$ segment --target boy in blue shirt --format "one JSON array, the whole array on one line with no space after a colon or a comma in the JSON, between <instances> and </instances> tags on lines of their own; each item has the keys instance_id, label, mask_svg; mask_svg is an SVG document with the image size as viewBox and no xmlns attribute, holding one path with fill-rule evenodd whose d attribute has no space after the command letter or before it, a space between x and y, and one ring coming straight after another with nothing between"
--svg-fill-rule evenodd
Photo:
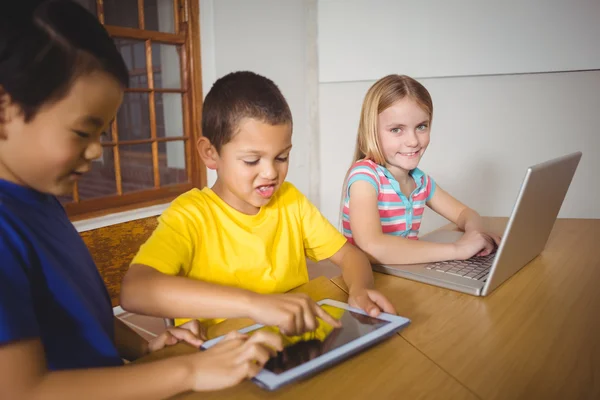
<instances>
[{"instance_id":1,"label":"boy in blue shirt","mask_svg":"<svg viewBox=\"0 0 600 400\"><path fill-rule=\"evenodd\" d=\"M168 397L187 390L212 390L230 386L259 372L275 348L281 349L281 339L271 334L249 337L235 333L213 349L157 362L123 367L121 357L133 359L181 339L199 347L202 341L192 333L198 326L189 329L172 328L148 344L113 316L107 291L88 251L55 196L69 194L78 178L90 169L91 161L102 154L100 135L114 117L121 102L128 79L128 71L115 45L99 22L79 5L67 0L2 2L0 6L0 388L3 398L81 398L107 398L116 399Z\"/></svg>"}]
</instances>

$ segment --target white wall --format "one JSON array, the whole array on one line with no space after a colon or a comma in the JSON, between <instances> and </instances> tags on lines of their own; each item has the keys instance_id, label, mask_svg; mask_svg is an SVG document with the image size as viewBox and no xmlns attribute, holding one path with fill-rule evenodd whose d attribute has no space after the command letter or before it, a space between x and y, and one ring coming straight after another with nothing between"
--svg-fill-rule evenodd
<instances>
[{"instance_id":1,"label":"white wall","mask_svg":"<svg viewBox=\"0 0 600 400\"><path fill-rule=\"evenodd\" d=\"M430 92L434 101L434 114L431 143L420 165L429 174L446 190L484 215L509 216L527 166L573 151L583 150L583 157L560 213L562 217L600 218L600 180L597 176L600 170L600 71L563 73L420 79ZM321 210L330 221L337 225L341 187L353 153L362 98L374 81L364 82L320 84L321 163ZM443 218L427 211L422 226L423 234L444 224Z\"/></svg>"},{"instance_id":2,"label":"white wall","mask_svg":"<svg viewBox=\"0 0 600 400\"><path fill-rule=\"evenodd\" d=\"M419 80L431 91L435 107L431 145L420 166L445 189L485 215L508 216L527 166L571 151L582 150L584 155L560 214L564 217L600 218L600 180L594 175L600 171L600 103L600 71L513 75L424 78ZM217 77L238 69L249 69L268 76L278 84L289 101L295 120L294 147L289 179L313 200L331 222L337 225L341 185L352 155L362 98L373 81L339 82L334 83L320 82L315 68L322 68L325 60L317 60L316 48L331 46L344 40L342 36L330 38L334 43L324 42L322 36L315 40L317 14L316 0L252 0L201 0L202 58L203 85L205 94ZM423 222L422 233L443 225L442 219L428 212ZM395 40L386 42L390 51L403 51L402 44ZM416 33L424 36L431 19L425 18L423 30ZM580 52L586 51L579 42L572 46ZM371 23L374 18L366 13L364 20ZM462 35L469 36L469 27L465 25ZM404 14L402 18L424 18ZM531 20L531 29L535 30L536 20ZM209 183L214 182L214 175L209 174ZM394 64L386 66L396 71ZM339 65L340 72L346 67Z\"/></svg>"},{"instance_id":3,"label":"white wall","mask_svg":"<svg viewBox=\"0 0 600 400\"><path fill-rule=\"evenodd\" d=\"M600 48L597 44L600 33L600 0L459 0L319 0L319 53L321 82L374 80L399 70L408 75L423 77L491 75L517 73L584 70L597 68L600 64Z\"/></svg>"},{"instance_id":4,"label":"white wall","mask_svg":"<svg viewBox=\"0 0 600 400\"><path fill-rule=\"evenodd\" d=\"M293 148L287 180L293 183L314 201L318 203L318 183L314 178L318 159L318 123L316 114L318 86L316 71L316 41L306 41L316 33L316 1L292 0L281 1L275 0L217 0L201 0L201 27L203 90L205 95L216 79L230 72L240 70L250 70L272 79L279 87L288 101L294 118ZM209 185L215 182L215 173L209 172Z\"/></svg>"}]
</instances>

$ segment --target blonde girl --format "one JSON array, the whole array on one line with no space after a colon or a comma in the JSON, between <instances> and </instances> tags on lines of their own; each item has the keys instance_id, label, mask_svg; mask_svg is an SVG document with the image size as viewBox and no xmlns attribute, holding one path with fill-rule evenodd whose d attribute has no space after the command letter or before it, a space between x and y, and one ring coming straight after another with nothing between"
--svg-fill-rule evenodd
<instances>
[{"instance_id":1,"label":"blonde girl","mask_svg":"<svg viewBox=\"0 0 600 400\"><path fill-rule=\"evenodd\" d=\"M363 102L353 163L345 179L342 212L342 230L347 239L368 254L372 261L383 264L398 264L431 262L488 255L493 251L501 239L496 235L485 231L480 215L447 193L428 175L417 167L429 144L433 110L432 98L424 86L412 78L401 75L389 75L376 82L368 91ZM456 243L436 243L417 240L425 205L458 226L465 234Z\"/></svg>"}]
</instances>

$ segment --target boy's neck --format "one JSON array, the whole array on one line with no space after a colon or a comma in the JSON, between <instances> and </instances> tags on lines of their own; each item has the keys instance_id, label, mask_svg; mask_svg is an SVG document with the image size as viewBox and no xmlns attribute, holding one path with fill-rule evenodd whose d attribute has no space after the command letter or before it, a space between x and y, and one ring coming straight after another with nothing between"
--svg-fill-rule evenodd
<instances>
[{"instance_id":1,"label":"boy's neck","mask_svg":"<svg viewBox=\"0 0 600 400\"><path fill-rule=\"evenodd\" d=\"M259 213L261 207L256 207L240 199L234 194L217 178L216 182L210 189L224 202L232 208L241 213L248 215L255 215Z\"/></svg>"}]
</instances>

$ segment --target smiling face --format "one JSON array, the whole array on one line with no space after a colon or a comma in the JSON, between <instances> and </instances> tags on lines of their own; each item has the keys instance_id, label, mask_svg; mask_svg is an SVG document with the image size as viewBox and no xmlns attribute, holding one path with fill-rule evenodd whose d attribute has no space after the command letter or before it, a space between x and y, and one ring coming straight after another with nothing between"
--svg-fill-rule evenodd
<instances>
[{"instance_id":1,"label":"smiling face","mask_svg":"<svg viewBox=\"0 0 600 400\"><path fill-rule=\"evenodd\" d=\"M406 174L416 168L430 141L430 115L410 97L406 97L394 103L378 115L378 138L387 168L394 174Z\"/></svg>"},{"instance_id":2,"label":"smiling face","mask_svg":"<svg viewBox=\"0 0 600 400\"><path fill-rule=\"evenodd\" d=\"M205 141L200 141L199 146L200 152L206 165L217 170L218 178L212 189L222 199L232 207L245 214L254 215L264 206L268 204L274 194L284 181L288 171L290 153L292 145L292 130L290 124L272 125L250 118L245 118L240 122L237 133L233 136L232 140L225 144L218 153L213 149L207 150L205 146L210 145Z\"/></svg>"},{"instance_id":3,"label":"smiling face","mask_svg":"<svg viewBox=\"0 0 600 400\"><path fill-rule=\"evenodd\" d=\"M81 175L89 170L91 161L103 155L100 137L116 114L123 98L123 89L115 79L103 72L94 72L76 79L67 95L61 100L42 106L32 119L26 122L23 114L19 106L10 102L8 95L4 95L4 105L0 105L0 178L46 193L58 196L72 193L74 184Z\"/></svg>"}]
</instances>

